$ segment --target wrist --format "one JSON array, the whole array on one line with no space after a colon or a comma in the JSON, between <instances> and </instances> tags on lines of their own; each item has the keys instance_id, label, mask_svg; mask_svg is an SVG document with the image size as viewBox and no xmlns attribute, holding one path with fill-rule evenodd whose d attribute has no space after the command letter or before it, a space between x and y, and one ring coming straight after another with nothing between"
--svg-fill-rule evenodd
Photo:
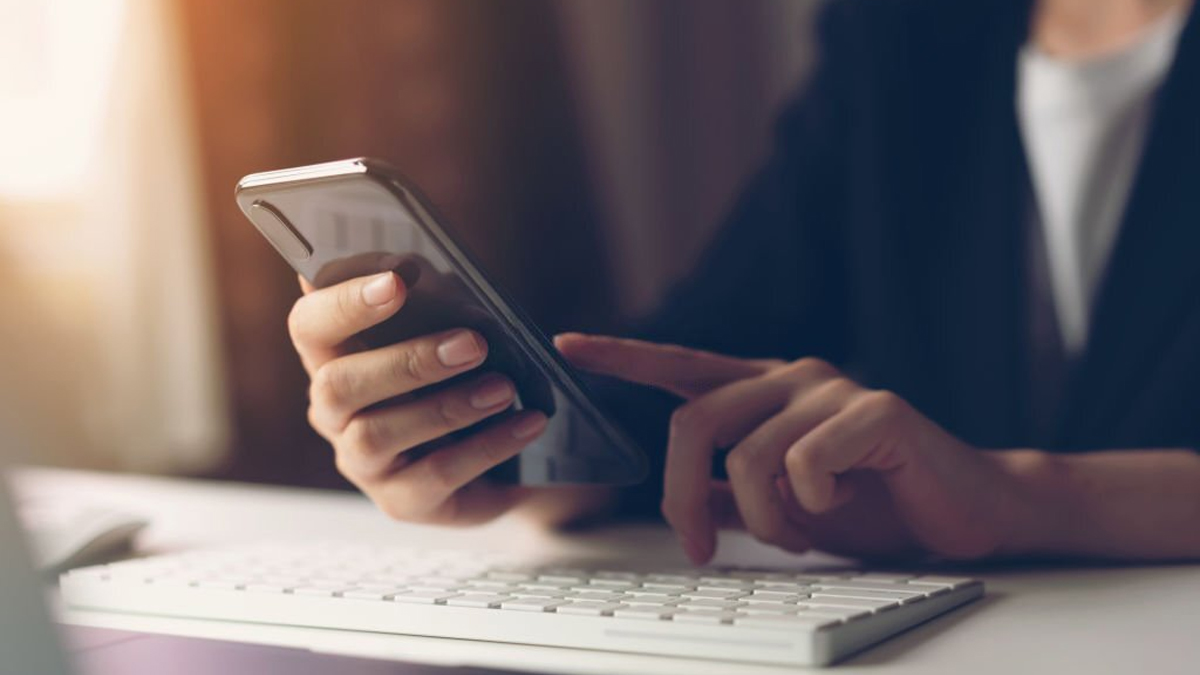
<instances>
[{"instance_id":1,"label":"wrist","mask_svg":"<svg viewBox=\"0 0 1200 675\"><path fill-rule=\"evenodd\" d=\"M1054 498L1062 482L1066 466L1062 458L1042 451L1030 449L1013 449L994 453L1008 484L1002 506L1002 537L996 553L1002 557L1026 556L1052 553L1063 548L1063 543L1070 537L1070 518L1064 518Z\"/></svg>"}]
</instances>

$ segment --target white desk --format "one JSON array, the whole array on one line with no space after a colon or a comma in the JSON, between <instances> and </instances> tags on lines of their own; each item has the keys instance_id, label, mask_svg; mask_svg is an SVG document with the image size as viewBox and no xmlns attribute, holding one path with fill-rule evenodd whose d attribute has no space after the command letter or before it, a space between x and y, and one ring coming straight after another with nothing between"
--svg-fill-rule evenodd
<instances>
[{"instance_id":1,"label":"white desk","mask_svg":"<svg viewBox=\"0 0 1200 675\"><path fill-rule=\"evenodd\" d=\"M987 582L988 597L874 648L836 667L837 673L1200 673L1200 565L1158 567L972 570ZM389 541L439 547L536 550L595 557L640 556L679 566L684 560L666 529L627 526L568 536L543 534L509 519L476 530L446 530L392 523L377 513L365 499L353 494L167 479L39 470L17 475L18 489L47 493L61 492L148 514L154 522L138 540L138 551L151 552L275 537ZM321 630L131 616L88 611L64 611L61 619L67 623L305 647L367 656L563 673L685 673L689 675L795 672L787 669L590 652L583 658L571 650ZM763 548L744 536L723 536L718 563L784 566L797 559Z\"/></svg>"}]
</instances>

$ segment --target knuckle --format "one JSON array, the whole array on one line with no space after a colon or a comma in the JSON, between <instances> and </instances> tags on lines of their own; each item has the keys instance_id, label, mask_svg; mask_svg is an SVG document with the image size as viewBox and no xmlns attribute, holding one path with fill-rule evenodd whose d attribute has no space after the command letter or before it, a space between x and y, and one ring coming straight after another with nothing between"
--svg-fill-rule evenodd
<instances>
[{"instance_id":1,"label":"knuckle","mask_svg":"<svg viewBox=\"0 0 1200 675\"><path fill-rule=\"evenodd\" d=\"M884 417L894 417L904 414L908 407L906 402L900 397L892 392L885 390L876 390L865 394L861 400L861 404L868 412Z\"/></svg>"},{"instance_id":2,"label":"knuckle","mask_svg":"<svg viewBox=\"0 0 1200 675\"><path fill-rule=\"evenodd\" d=\"M335 467L339 474L354 482L354 478L358 474L345 451L335 447L334 460Z\"/></svg>"},{"instance_id":3,"label":"knuckle","mask_svg":"<svg viewBox=\"0 0 1200 675\"><path fill-rule=\"evenodd\" d=\"M306 410L306 416L307 422L311 428L324 438L328 439L329 437L324 427L323 421L318 409L315 405L310 404Z\"/></svg>"},{"instance_id":4,"label":"knuckle","mask_svg":"<svg viewBox=\"0 0 1200 675\"><path fill-rule=\"evenodd\" d=\"M444 455L435 454L429 457L428 461L422 462L422 478L420 482L425 489L434 493L441 494L450 493L454 489L452 474L452 468Z\"/></svg>"},{"instance_id":5,"label":"knuckle","mask_svg":"<svg viewBox=\"0 0 1200 675\"><path fill-rule=\"evenodd\" d=\"M360 417L351 421L346 430L348 449L360 455L369 457L381 454L387 450L387 436L383 425L374 418L368 417Z\"/></svg>"},{"instance_id":6,"label":"knuckle","mask_svg":"<svg viewBox=\"0 0 1200 675\"><path fill-rule=\"evenodd\" d=\"M703 407L693 402L679 407L672 413L670 420L670 430L672 437L682 432L700 430L707 424Z\"/></svg>"},{"instance_id":7,"label":"knuckle","mask_svg":"<svg viewBox=\"0 0 1200 675\"><path fill-rule=\"evenodd\" d=\"M479 439L477 446L477 452L483 458L483 462L489 467L496 465L508 458L509 453L507 445L493 438L484 436Z\"/></svg>"},{"instance_id":8,"label":"knuckle","mask_svg":"<svg viewBox=\"0 0 1200 675\"><path fill-rule=\"evenodd\" d=\"M288 314L286 322L289 336L294 344L304 341L304 322L303 318L306 311L308 296L304 296L297 300L292 306Z\"/></svg>"},{"instance_id":9,"label":"knuckle","mask_svg":"<svg viewBox=\"0 0 1200 675\"><path fill-rule=\"evenodd\" d=\"M361 306L361 293L356 284L343 284L335 295L334 310L336 317L341 321L345 322L353 320L359 313Z\"/></svg>"},{"instance_id":10,"label":"knuckle","mask_svg":"<svg viewBox=\"0 0 1200 675\"><path fill-rule=\"evenodd\" d=\"M332 412L339 413L344 412L349 391L351 387L347 371L334 361L321 365L314 373L310 385L310 402L317 407L325 408Z\"/></svg>"},{"instance_id":11,"label":"knuckle","mask_svg":"<svg viewBox=\"0 0 1200 675\"><path fill-rule=\"evenodd\" d=\"M818 379L824 379L837 376L839 373L834 367L824 360L814 357L804 357L794 362L791 367L792 371L796 374L804 377Z\"/></svg>"},{"instance_id":12,"label":"knuckle","mask_svg":"<svg viewBox=\"0 0 1200 675\"><path fill-rule=\"evenodd\" d=\"M426 382L429 376L430 370L420 350L413 348L408 348L400 351L394 363L394 375L396 379L403 380L407 379L413 382Z\"/></svg>"},{"instance_id":13,"label":"knuckle","mask_svg":"<svg viewBox=\"0 0 1200 675\"><path fill-rule=\"evenodd\" d=\"M743 449L737 451L731 452L725 457L725 468L728 475L732 478L737 478L746 476L750 473L753 463L752 454Z\"/></svg>"},{"instance_id":14,"label":"knuckle","mask_svg":"<svg viewBox=\"0 0 1200 675\"><path fill-rule=\"evenodd\" d=\"M811 471L811 465L810 454L804 451L802 448L794 446L787 451L784 458L785 469L789 475L805 475Z\"/></svg>"},{"instance_id":15,"label":"knuckle","mask_svg":"<svg viewBox=\"0 0 1200 675\"><path fill-rule=\"evenodd\" d=\"M844 399L860 389L859 385L843 375L837 375L821 384L813 390L813 396L823 398Z\"/></svg>"},{"instance_id":16,"label":"knuckle","mask_svg":"<svg viewBox=\"0 0 1200 675\"><path fill-rule=\"evenodd\" d=\"M433 398L427 405L427 422L431 428L447 430L455 430L461 427L467 420L456 400L452 397L443 394Z\"/></svg>"}]
</instances>

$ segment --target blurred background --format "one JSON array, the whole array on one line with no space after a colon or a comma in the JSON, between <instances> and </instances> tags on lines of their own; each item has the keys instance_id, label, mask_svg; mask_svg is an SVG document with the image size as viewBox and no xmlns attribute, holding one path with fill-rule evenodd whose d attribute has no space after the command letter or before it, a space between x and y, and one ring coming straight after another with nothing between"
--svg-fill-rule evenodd
<instances>
[{"instance_id":1,"label":"blurred background","mask_svg":"<svg viewBox=\"0 0 1200 675\"><path fill-rule=\"evenodd\" d=\"M812 0L0 0L0 346L6 395L40 412L22 419L39 443L4 449L28 462L323 486L340 485L328 447L305 422L307 380L288 342L284 318L299 292L294 274L235 208L232 187L245 173L362 155L386 158L422 187L485 265L545 329L606 330L653 309L671 283L687 271L766 147L774 113L809 71ZM16 407L0 397L0 419Z\"/></svg>"}]
</instances>

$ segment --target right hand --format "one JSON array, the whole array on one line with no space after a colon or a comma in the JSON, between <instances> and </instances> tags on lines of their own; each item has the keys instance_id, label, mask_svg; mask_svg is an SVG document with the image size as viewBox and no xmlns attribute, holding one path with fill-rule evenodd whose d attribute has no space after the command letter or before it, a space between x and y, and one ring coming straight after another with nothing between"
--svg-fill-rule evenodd
<instances>
[{"instance_id":1,"label":"right hand","mask_svg":"<svg viewBox=\"0 0 1200 675\"><path fill-rule=\"evenodd\" d=\"M464 439L446 436L510 409L516 395L512 381L497 373L476 374L433 392L425 388L478 368L486 358L488 346L479 333L461 328L424 336L366 351L354 336L394 315L405 304L406 288L394 272L358 278L318 290L301 279L305 295L295 303L288 321L290 336L311 379L309 422L335 448L337 469L390 516L398 520L442 524L474 524L490 520L517 504L528 491L478 480L485 471L514 456L544 431L548 419L539 411L525 411L500 419Z\"/></svg>"}]
</instances>

